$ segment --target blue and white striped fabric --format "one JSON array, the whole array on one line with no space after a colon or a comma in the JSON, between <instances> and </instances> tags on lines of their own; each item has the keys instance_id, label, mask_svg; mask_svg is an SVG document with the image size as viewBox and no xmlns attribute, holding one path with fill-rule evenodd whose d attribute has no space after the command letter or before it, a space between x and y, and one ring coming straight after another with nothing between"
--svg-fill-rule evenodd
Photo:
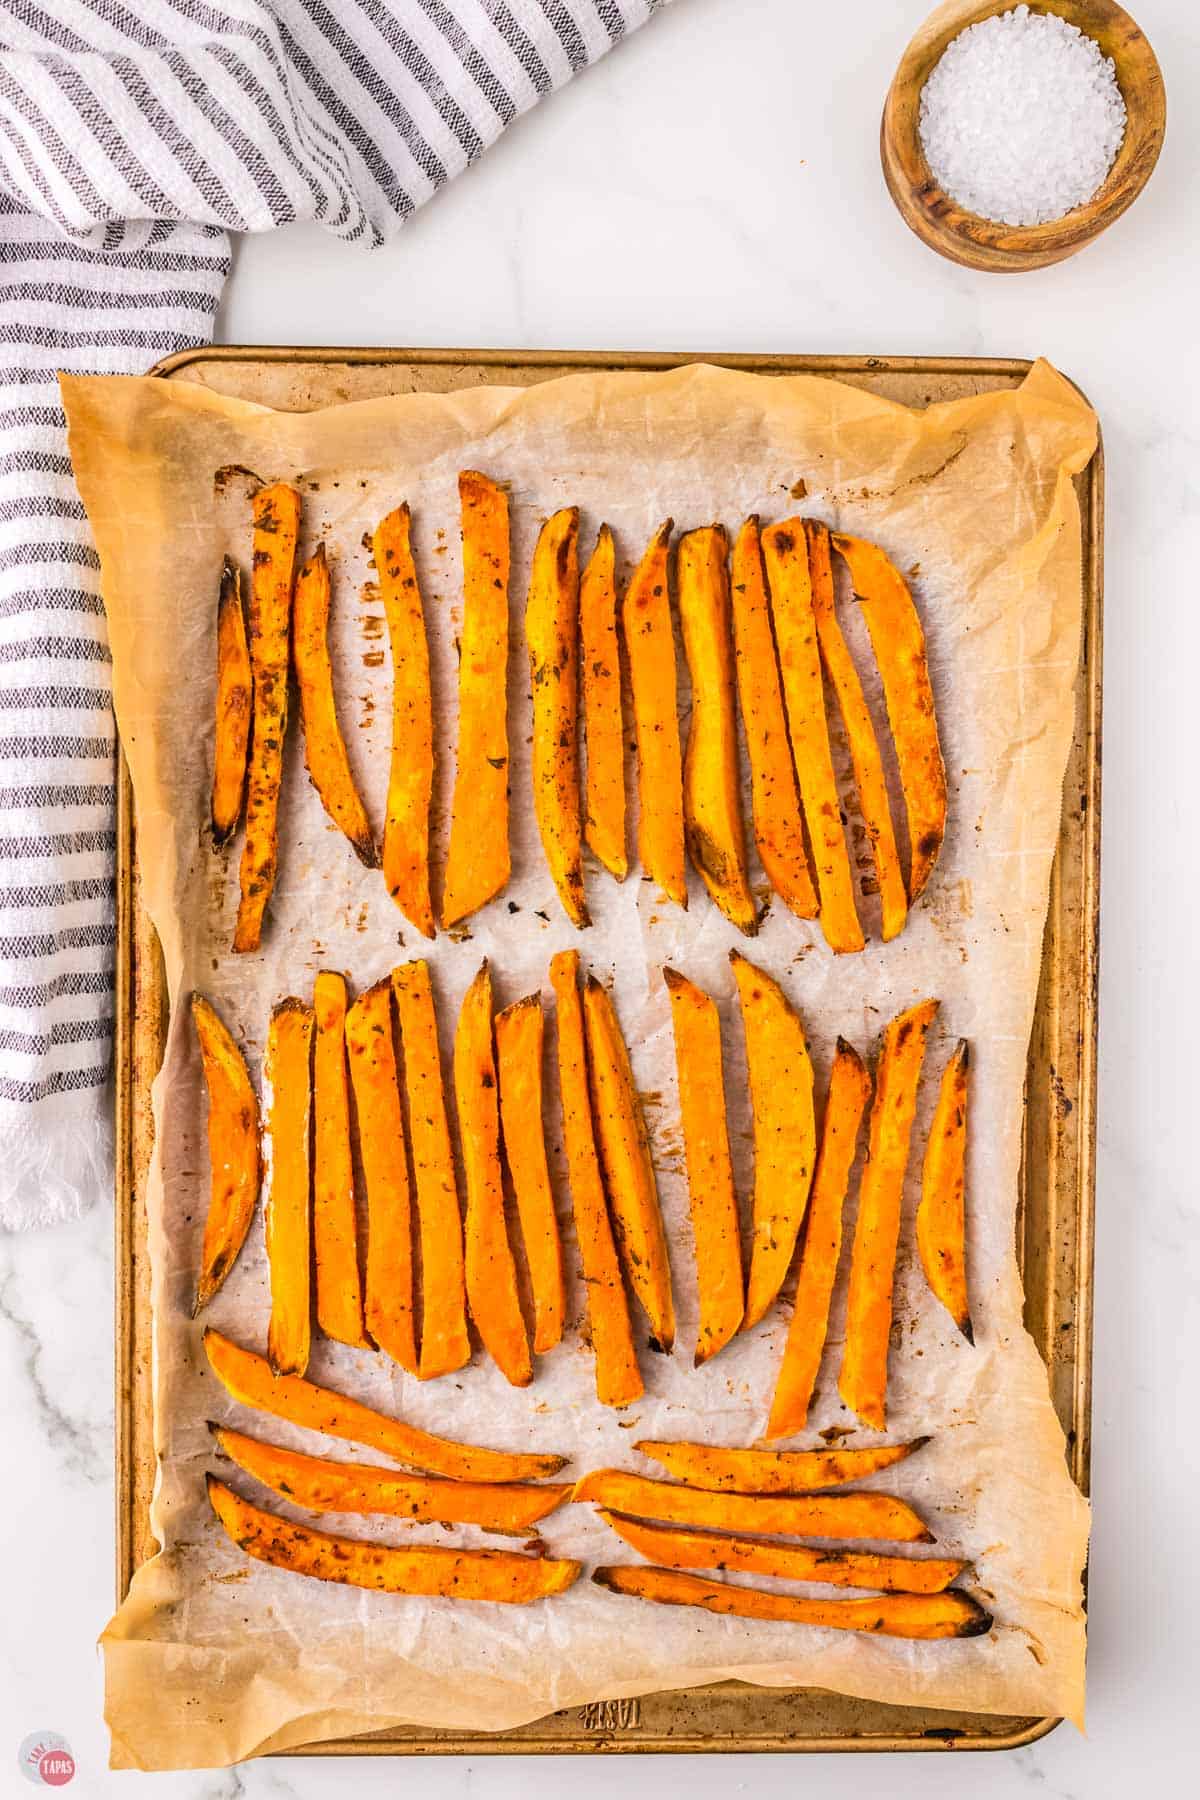
<instances>
[{"instance_id":1,"label":"blue and white striped fabric","mask_svg":"<svg viewBox=\"0 0 1200 1800\"><path fill-rule=\"evenodd\" d=\"M113 945L113 744L105 631L95 554L69 468L55 371L140 373L169 352L208 341L230 258L228 235L314 218L339 238L376 245L499 136L510 121L606 52L665 0L225 0L0 0L0 1225L15 1228L81 1212L107 1184Z\"/></svg>"}]
</instances>

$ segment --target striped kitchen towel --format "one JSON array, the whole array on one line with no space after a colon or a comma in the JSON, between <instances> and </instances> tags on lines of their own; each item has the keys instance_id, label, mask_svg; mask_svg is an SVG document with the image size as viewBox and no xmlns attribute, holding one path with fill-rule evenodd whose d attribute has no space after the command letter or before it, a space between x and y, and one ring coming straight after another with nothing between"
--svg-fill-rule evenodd
<instances>
[{"instance_id":1,"label":"striped kitchen towel","mask_svg":"<svg viewBox=\"0 0 1200 1800\"><path fill-rule=\"evenodd\" d=\"M375 246L540 98L602 55L666 0L122 0L0 0L0 857L0 1226L46 1223L82 1212L109 1183L108 1085L112 1027L114 812L108 657L96 557L69 467L55 372L141 373L166 353L208 341L230 258L228 234L314 218L339 238Z\"/></svg>"}]
</instances>

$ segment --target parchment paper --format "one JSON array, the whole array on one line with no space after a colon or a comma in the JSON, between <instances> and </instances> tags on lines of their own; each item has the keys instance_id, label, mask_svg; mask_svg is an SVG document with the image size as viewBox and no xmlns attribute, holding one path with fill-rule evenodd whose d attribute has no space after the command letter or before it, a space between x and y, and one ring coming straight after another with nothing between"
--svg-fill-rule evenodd
<instances>
[{"instance_id":1,"label":"parchment paper","mask_svg":"<svg viewBox=\"0 0 1200 1800\"><path fill-rule=\"evenodd\" d=\"M224 1764L266 1750L405 1722L445 1728L504 1729L565 1705L737 1677L771 1686L809 1684L900 1704L1082 1716L1087 1508L1068 1477L1045 1372L1021 1321L1021 1288L1013 1253L1022 1092L1080 637L1080 526L1070 477L1086 465L1097 441L1094 415L1061 377L1040 363L1019 390L909 410L832 381L754 376L697 366L666 374L582 374L530 387L381 399L287 415L152 378L64 378L72 455L101 556L113 656L115 707L134 782L145 905L160 932L173 1009L168 1051L155 1091L158 1147L150 1202L160 1555L142 1570L104 1638L114 1764L149 1768ZM646 1398L623 1415L596 1403L548 1056L548 1128L572 1285L572 1321L565 1343L515 1392L480 1351L461 1375L422 1385L381 1357L316 1338L310 1375L443 1435L570 1454L574 1473L607 1463L653 1471L631 1449L639 1436L751 1443L762 1430L785 1337L789 1303L699 1371L690 1368L697 1309L672 1044L661 966L665 961L720 998L731 1122L743 1206L752 1180L744 1054L727 958L735 935L693 879L686 916L633 874L623 888L592 866L593 926L577 935L564 921L537 845L528 776L528 677L521 628L525 578L539 521L562 504L582 507L585 552L603 518L628 571L653 528L803 512L882 544L910 572L928 636L950 786L950 830L931 888L897 942L834 960L814 930L774 904L750 955L782 978L805 1016L821 1083L839 1032L871 1053L883 1022L916 996L941 998L914 1143L924 1136L938 1071L960 1035L972 1040L969 1253L977 1347L972 1350L928 1294L913 1256L914 1154L898 1268L890 1392L890 1436L934 1434L918 1456L873 1482L912 1499L936 1531L942 1553L971 1558L973 1588L996 1613L988 1637L933 1645L710 1617L597 1590L586 1578L554 1602L523 1609L367 1594L304 1580L247 1561L208 1514L202 1478L215 1459L206 1421L236 1418L260 1436L374 1461L232 1406L206 1368L200 1326L209 1319L241 1342L265 1349L268 1295L260 1225L203 1321L189 1318L208 1183L202 1077L182 1002L195 986L216 1003L245 1047L256 1075L270 1004L288 991L309 994L316 969L343 967L360 990L399 960L424 954L432 963L447 1053L457 1005L483 954L491 957L500 1004L543 986L552 950L577 942L596 972L613 976L639 1084L646 1095L672 1249L681 1341L673 1359L643 1350ZM236 853L215 857L205 829L212 752L215 600L222 551L247 561L247 475L295 481L305 493L306 546L327 538L335 580L332 639L347 742L372 817L378 827L389 753L391 668L363 532L406 497L433 649L441 758L435 836L439 867L444 846L455 717L454 638L461 614L456 471L471 465L510 484L513 523L510 731L512 744L513 883L471 924L469 941L424 945L328 822L302 768L299 729L290 731L282 808L282 866L261 955L235 958ZM558 1511L545 1523L551 1552L589 1564L634 1559L587 1506ZM846 1262L809 1432L855 1426L837 1397ZM341 1521L351 1536L445 1539L440 1529Z\"/></svg>"}]
</instances>

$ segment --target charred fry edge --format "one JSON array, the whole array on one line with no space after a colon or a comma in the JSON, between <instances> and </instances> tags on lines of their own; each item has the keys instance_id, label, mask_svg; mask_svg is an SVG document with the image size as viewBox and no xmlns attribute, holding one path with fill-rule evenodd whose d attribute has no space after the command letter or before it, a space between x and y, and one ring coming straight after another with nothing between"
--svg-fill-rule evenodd
<instances>
[{"instance_id":1,"label":"charred fry edge","mask_svg":"<svg viewBox=\"0 0 1200 1800\"><path fill-rule=\"evenodd\" d=\"M244 805L251 717L253 705L253 681L242 598L240 571L227 555L223 561L218 603L216 713L210 818L213 847L222 848L237 829Z\"/></svg>"},{"instance_id":2,"label":"charred fry edge","mask_svg":"<svg viewBox=\"0 0 1200 1800\"><path fill-rule=\"evenodd\" d=\"M280 483L261 489L253 500L253 555L248 638L253 678L253 707L245 807L246 825L239 875L240 896L233 943L235 953L253 952L260 947L264 916L273 891L278 865L278 811L284 743L288 719L288 677L294 564L300 523L300 498L295 489Z\"/></svg>"}]
</instances>

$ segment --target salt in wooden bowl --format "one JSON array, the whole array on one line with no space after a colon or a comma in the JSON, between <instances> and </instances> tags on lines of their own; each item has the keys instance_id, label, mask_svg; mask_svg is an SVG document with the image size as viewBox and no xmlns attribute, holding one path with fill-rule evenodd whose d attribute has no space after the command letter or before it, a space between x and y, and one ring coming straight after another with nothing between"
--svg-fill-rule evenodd
<instances>
[{"instance_id":1,"label":"salt in wooden bowl","mask_svg":"<svg viewBox=\"0 0 1200 1800\"><path fill-rule=\"evenodd\" d=\"M919 131L920 99L925 83L947 46L967 27L1012 9L1018 0L949 0L926 19L903 56L886 98L881 129L881 159L887 187L904 221L930 248L961 265L1004 273L1060 262L1093 240L1133 203L1154 170L1165 132L1166 106L1164 83L1152 47L1132 18L1113 0L1055 0L1054 6L1031 4L1031 12L1053 12L1092 38L1112 62L1128 115L1124 138L1108 175L1092 199L1056 220L1027 227L989 220L965 210L939 187L925 158Z\"/></svg>"}]
</instances>

